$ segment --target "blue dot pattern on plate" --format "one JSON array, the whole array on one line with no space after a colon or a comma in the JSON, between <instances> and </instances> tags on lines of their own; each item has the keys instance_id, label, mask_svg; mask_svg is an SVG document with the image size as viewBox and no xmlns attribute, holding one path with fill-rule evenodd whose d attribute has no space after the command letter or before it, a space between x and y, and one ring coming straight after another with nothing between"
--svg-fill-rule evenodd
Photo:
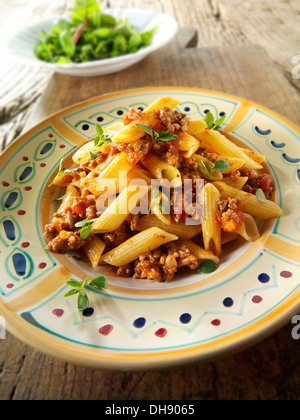
<instances>
[{"instance_id":1,"label":"blue dot pattern on plate","mask_svg":"<svg viewBox=\"0 0 300 420\"><path fill-rule=\"evenodd\" d=\"M180 318L180 322L183 324L187 324L191 321L192 317L189 313L185 313L181 315Z\"/></svg>"},{"instance_id":2,"label":"blue dot pattern on plate","mask_svg":"<svg viewBox=\"0 0 300 420\"><path fill-rule=\"evenodd\" d=\"M225 307L229 308L233 306L234 302L232 298L228 297L224 299L223 304Z\"/></svg>"},{"instance_id":3,"label":"blue dot pattern on plate","mask_svg":"<svg viewBox=\"0 0 300 420\"><path fill-rule=\"evenodd\" d=\"M258 277L258 280L262 283L268 283L270 281L270 277L269 275L265 273L261 273Z\"/></svg>"},{"instance_id":4,"label":"blue dot pattern on plate","mask_svg":"<svg viewBox=\"0 0 300 420\"><path fill-rule=\"evenodd\" d=\"M83 316L86 317L91 317L94 313L94 309L91 307L87 307L89 308L84 309L82 313Z\"/></svg>"},{"instance_id":5,"label":"blue dot pattern on plate","mask_svg":"<svg viewBox=\"0 0 300 420\"><path fill-rule=\"evenodd\" d=\"M135 328L142 328L144 327L146 323L146 319L143 317L139 317L141 318L137 318L133 323L133 324Z\"/></svg>"}]
</instances>

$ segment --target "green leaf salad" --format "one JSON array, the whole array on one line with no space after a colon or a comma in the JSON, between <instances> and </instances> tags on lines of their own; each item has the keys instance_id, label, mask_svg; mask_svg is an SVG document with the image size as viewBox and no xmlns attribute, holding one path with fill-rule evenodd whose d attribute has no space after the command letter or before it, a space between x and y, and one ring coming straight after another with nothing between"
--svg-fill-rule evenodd
<instances>
[{"instance_id":1,"label":"green leaf salad","mask_svg":"<svg viewBox=\"0 0 300 420\"><path fill-rule=\"evenodd\" d=\"M157 27L145 32L137 32L131 24L125 19L117 20L112 16L101 12L100 6L97 0L75 0L75 4L68 19L60 19L53 25L49 32L42 32L35 49L35 53L38 58L44 61L52 63L77 63L109 58L137 52L139 50L150 45Z\"/></svg>"}]
</instances>

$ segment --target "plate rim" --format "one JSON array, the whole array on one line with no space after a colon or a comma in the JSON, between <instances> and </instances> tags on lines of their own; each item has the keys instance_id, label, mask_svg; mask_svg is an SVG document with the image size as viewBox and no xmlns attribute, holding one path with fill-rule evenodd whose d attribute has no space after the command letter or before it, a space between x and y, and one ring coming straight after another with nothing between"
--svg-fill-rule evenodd
<instances>
[{"instance_id":1,"label":"plate rim","mask_svg":"<svg viewBox=\"0 0 300 420\"><path fill-rule=\"evenodd\" d=\"M225 343L219 346L215 344L218 340L213 339L208 342L208 351L196 349L203 347L201 344L188 346L177 350L161 350L152 352L140 351L141 360L134 360L137 355L129 353L127 358L121 361L119 351L95 349L95 356L91 356L90 352L86 352L86 345L72 342L72 346L78 347L78 354L68 353L66 340L57 336L55 342L61 343L59 355L56 346L47 346L47 339L54 334L38 329L21 318L19 314L6 308L5 302L0 298L0 311L7 321L7 330L23 342L41 352L62 360L89 367L106 368L113 370L129 370L133 371L152 370L182 366L216 359L241 350L261 341L278 330L284 325L298 312L300 303L300 294L295 290L285 301L278 304L268 314L249 324L250 334L246 334L243 327L234 333L225 334ZM199 94L209 94L237 101L265 112L288 126L300 136L300 129L297 125L285 117L268 108L241 97L222 92L207 89L173 86L159 86L155 87L146 87L116 91L92 97L66 107L44 118L12 142L0 155L0 160L15 147L54 118L58 118L68 112L82 108L87 105L131 94L155 93L156 91L171 92L173 96L177 93L192 92ZM111 353L111 357L100 358L103 353ZM143 356L152 356L152 360L146 360ZM165 352L169 353L168 359L162 356ZM263 325L259 328L254 326L258 323ZM237 340L231 337L238 333ZM24 333L23 323L26 328ZM126 354L126 350L121 352Z\"/></svg>"}]
</instances>

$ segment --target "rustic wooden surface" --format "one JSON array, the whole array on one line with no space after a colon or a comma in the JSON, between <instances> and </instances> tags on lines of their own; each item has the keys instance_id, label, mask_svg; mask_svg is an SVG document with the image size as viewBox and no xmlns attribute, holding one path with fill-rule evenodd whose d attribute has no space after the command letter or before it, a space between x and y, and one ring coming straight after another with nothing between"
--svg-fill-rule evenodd
<instances>
[{"instance_id":1,"label":"rustic wooden surface","mask_svg":"<svg viewBox=\"0 0 300 420\"><path fill-rule=\"evenodd\" d=\"M239 11L244 15L247 8L253 7L253 15L263 14L261 2L266 6L265 13L273 15L269 22L264 22L266 27L279 17L270 6L276 3L284 13L280 15L288 34L299 31L295 22L288 18L297 7L297 2L215 1L186 0L180 8L180 1L142 1L127 1L126 5L156 8L176 15L181 26L194 25L198 28L200 49L183 49L178 37L171 46L145 59L142 63L120 73L99 78L80 79L56 74L41 78L46 83L42 91L32 90L37 98L18 112L18 104L10 107L14 116L6 119L12 128L16 127L15 119L27 112L25 120L28 127L56 110L82 100L110 91L136 87L169 85L194 87L218 90L253 100L274 110L300 125L300 103L298 86L287 77L288 66L283 66L280 56L288 53L281 46L284 40L273 39L270 33L266 34L259 19L257 28L251 27L251 18L246 22L239 20L234 4L245 5L246 9ZM60 361L35 351L8 333L5 340L0 340L0 400L93 400L271 400L298 400L300 395L300 379L299 343L291 338L292 325L288 324L278 332L260 343L238 353L212 362L160 372L116 372L87 368ZM275 57L260 46L250 45L249 41L263 45L270 37L274 43L273 53L277 42L281 49ZM125 6L123 1L110 1L113 6ZM193 13L186 13L186 5L194 6ZM291 38L285 37L287 49ZM249 33L257 36L250 40ZM261 30L263 40L258 39ZM60 11L67 5L65 1ZM296 47L293 54L297 54ZM30 102L30 95L26 98Z\"/></svg>"}]
</instances>

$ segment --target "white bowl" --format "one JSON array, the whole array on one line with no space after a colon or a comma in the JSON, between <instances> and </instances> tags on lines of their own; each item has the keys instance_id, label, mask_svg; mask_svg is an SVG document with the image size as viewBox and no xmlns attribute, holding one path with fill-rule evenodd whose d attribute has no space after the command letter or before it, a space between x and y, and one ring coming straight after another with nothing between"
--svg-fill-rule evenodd
<instances>
[{"instance_id":1,"label":"white bowl","mask_svg":"<svg viewBox=\"0 0 300 420\"><path fill-rule=\"evenodd\" d=\"M175 35L178 29L178 25L175 19L170 16L150 10L146 10L131 8L126 9L108 9L104 12L113 15L116 19L129 18L129 24L134 26L136 30L141 31L149 30L158 25L158 29L154 35L151 44L135 53L113 58L98 60L82 63L70 63L66 64L50 63L40 60L35 56L34 49L38 41L40 31L48 31L58 18L51 18L34 24L26 28L21 30L9 39L6 45L8 54L18 60L29 65L35 65L50 69L56 72L68 74L76 76L96 76L114 73L122 70L140 61L150 53L162 47L171 41Z\"/></svg>"}]
</instances>

